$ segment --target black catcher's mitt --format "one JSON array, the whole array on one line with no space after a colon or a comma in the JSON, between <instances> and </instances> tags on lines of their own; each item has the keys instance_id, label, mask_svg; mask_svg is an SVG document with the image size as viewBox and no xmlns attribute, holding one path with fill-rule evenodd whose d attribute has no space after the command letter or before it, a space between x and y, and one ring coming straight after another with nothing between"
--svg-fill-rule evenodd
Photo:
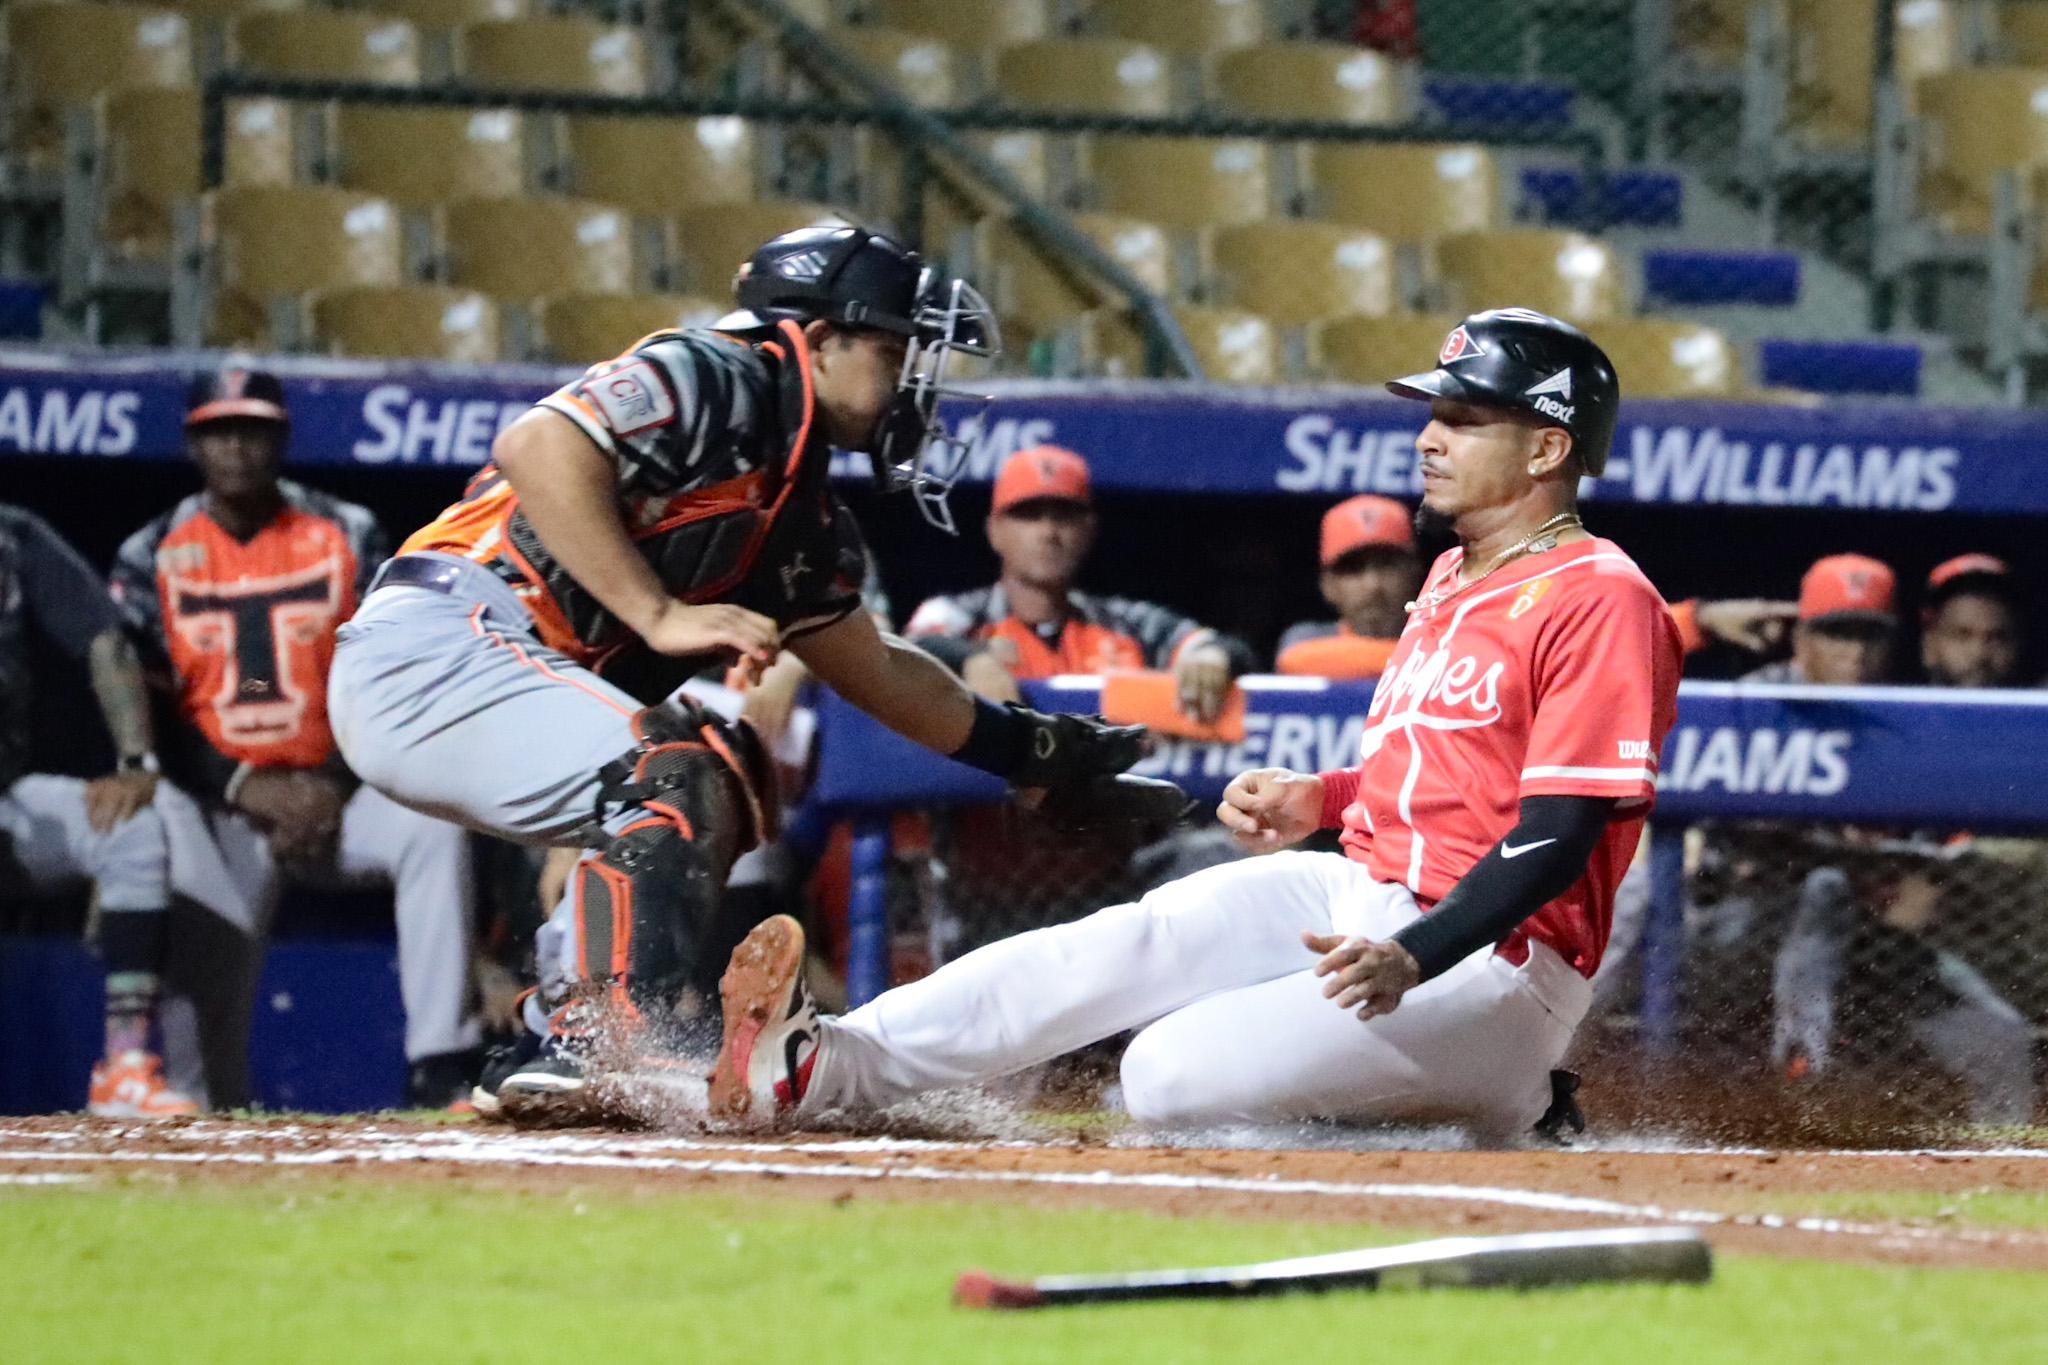
<instances>
[{"instance_id":1,"label":"black catcher's mitt","mask_svg":"<svg viewBox=\"0 0 2048 1365\"><path fill-rule=\"evenodd\" d=\"M1072 834L1099 833L1124 836L1137 843L1147 843L1162 837L1196 805L1176 783L1124 774L1102 775L1049 789L1036 810L1059 831Z\"/></svg>"}]
</instances>

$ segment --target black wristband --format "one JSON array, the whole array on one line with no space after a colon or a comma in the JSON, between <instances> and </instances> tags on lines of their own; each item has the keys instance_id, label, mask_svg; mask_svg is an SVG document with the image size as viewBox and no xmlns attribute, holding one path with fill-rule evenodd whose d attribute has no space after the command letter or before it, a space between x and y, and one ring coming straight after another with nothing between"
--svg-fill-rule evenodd
<instances>
[{"instance_id":1,"label":"black wristband","mask_svg":"<svg viewBox=\"0 0 2048 1365\"><path fill-rule=\"evenodd\" d=\"M954 760L1006 779L1017 770L1029 753L1033 726L1022 712L976 697L973 724L966 741L949 755Z\"/></svg>"}]
</instances>

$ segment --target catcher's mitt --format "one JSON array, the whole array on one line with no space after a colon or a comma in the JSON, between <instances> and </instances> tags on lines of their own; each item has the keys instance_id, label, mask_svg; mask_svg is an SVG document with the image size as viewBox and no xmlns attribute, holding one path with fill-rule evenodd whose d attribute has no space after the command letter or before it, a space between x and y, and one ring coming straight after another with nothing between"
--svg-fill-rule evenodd
<instances>
[{"instance_id":1,"label":"catcher's mitt","mask_svg":"<svg viewBox=\"0 0 2048 1365\"><path fill-rule=\"evenodd\" d=\"M1173 782L1124 774L1098 776L1049 788L1036 809L1055 829L1068 833L1106 833L1126 836L1137 842L1150 842L1165 834L1197 804Z\"/></svg>"}]
</instances>

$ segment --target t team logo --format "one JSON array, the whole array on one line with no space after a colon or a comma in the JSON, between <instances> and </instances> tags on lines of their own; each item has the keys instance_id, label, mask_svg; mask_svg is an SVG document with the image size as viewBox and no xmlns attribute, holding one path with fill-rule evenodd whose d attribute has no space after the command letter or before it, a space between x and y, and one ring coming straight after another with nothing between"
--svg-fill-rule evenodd
<instances>
[{"instance_id":1,"label":"t team logo","mask_svg":"<svg viewBox=\"0 0 2048 1365\"><path fill-rule=\"evenodd\" d=\"M1473 341L1464 326L1460 325L1452 330L1446 338L1439 353L1439 364L1446 365L1462 359L1483 354L1483 348Z\"/></svg>"}]
</instances>

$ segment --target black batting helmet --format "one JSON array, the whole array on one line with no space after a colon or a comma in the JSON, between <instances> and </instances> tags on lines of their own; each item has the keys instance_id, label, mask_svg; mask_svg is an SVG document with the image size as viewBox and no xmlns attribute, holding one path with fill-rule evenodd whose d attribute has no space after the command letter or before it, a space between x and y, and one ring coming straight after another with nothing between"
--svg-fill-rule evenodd
<instances>
[{"instance_id":1,"label":"black batting helmet","mask_svg":"<svg viewBox=\"0 0 2048 1365\"><path fill-rule=\"evenodd\" d=\"M1440 397L1527 412L1570 432L1574 449L1587 473L1598 477L1605 468L1617 418L1619 386L1614 367L1604 351L1581 330L1554 317L1523 308L1502 308L1473 314L1451 331L1443 343L1435 370L1391 381L1385 386L1398 396L1426 400Z\"/></svg>"}]
</instances>

